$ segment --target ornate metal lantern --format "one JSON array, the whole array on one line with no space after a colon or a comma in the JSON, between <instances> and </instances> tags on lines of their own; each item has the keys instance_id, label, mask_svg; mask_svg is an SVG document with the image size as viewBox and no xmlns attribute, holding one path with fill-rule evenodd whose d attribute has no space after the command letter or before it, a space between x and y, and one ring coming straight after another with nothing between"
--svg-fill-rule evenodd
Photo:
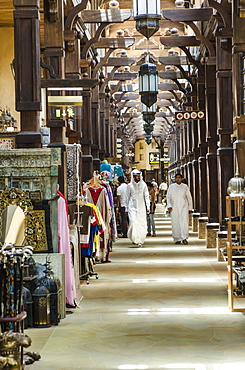
<instances>
[{"instance_id":1,"label":"ornate metal lantern","mask_svg":"<svg viewBox=\"0 0 245 370\"><path fill-rule=\"evenodd\" d=\"M23 288L22 295L22 299L24 307L25 312L26 310L27 315L24 321L24 328L33 327L33 317L32 306L33 302L32 299L32 295L29 289L24 286Z\"/></svg>"},{"instance_id":2,"label":"ornate metal lantern","mask_svg":"<svg viewBox=\"0 0 245 370\"><path fill-rule=\"evenodd\" d=\"M148 145L151 144L152 140L152 135L150 134L145 134L145 140Z\"/></svg>"},{"instance_id":3,"label":"ornate metal lantern","mask_svg":"<svg viewBox=\"0 0 245 370\"><path fill-rule=\"evenodd\" d=\"M156 104L153 104L150 108L148 107L144 104L142 104L142 110L143 120L146 122L150 124L150 123L154 121L155 117L156 109Z\"/></svg>"},{"instance_id":4,"label":"ornate metal lantern","mask_svg":"<svg viewBox=\"0 0 245 370\"><path fill-rule=\"evenodd\" d=\"M53 278L46 276L40 280L40 285L45 286L48 290L50 294L50 320L51 324L58 325L59 320L58 307L58 291L56 282Z\"/></svg>"},{"instance_id":5,"label":"ornate metal lantern","mask_svg":"<svg viewBox=\"0 0 245 370\"><path fill-rule=\"evenodd\" d=\"M141 96L141 102L145 104L146 106L150 108L157 100L158 88L158 73L156 67L156 65L148 62L141 65L139 73L139 93Z\"/></svg>"},{"instance_id":6,"label":"ornate metal lantern","mask_svg":"<svg viewBox=\"0 0 245 370\"><path fill-rule=\"evenodd\" d=\"M154 125L152 124L144 124L143 126L144 130L147 135L151 135L152 131L153 133Z\"/></svg>"},{"instance_id":7,"label":"ornate metal lantern","mask_svg":"<svg viewBox=\"0 0 245 370\"><path fill-rule=\"evenodd\" d=\"M35 290L33 294L33 326L39 328L45 327L49 327L51 326L50 319L50 294L48 289L44 286L38 286Z\"/></svg>"},{"instance_id":8,"label":"ornate metal lantern","mask_svg":"<svg viewBox=\"0 0 245 370\"><path fill-rule=\"evenodd\" d=\"M227 191L228 194L233 197L238 196L245 196L245 180L242 178L240 176L238 172L236 172L235 176L229 180Z\"/></svg>"},{"instance_id":9,"label":"ornate metal lantern","mask_svg":"<svg viewBox=\"0 0 245 370\"><path fill-rule=\"evenodd\" d=\"M148 39L155 33L158 31L159 27L159 21L161 18L160 0L133 0L134 19L136 20L136 28L138 32L139 32Z\"/></svg>"}]
</instances>

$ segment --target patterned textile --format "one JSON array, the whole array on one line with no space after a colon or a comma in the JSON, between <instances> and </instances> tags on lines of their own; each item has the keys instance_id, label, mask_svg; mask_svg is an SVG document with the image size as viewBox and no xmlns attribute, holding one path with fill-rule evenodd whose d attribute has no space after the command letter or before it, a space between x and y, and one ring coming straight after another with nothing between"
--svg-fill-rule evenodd
<instances>
[{"instance_id":1,"label":"patterned textile","mask_svg":"<svg viewBox=\"0 0 245 370\"><path fill-rule=\"evenodd\" d=\"M76 201L77 197L77 162L79 161L79 157L77 154L77 145L69 144L66 145L67 159L67 195L68 201Z\"/></svg>"}]
</instances>

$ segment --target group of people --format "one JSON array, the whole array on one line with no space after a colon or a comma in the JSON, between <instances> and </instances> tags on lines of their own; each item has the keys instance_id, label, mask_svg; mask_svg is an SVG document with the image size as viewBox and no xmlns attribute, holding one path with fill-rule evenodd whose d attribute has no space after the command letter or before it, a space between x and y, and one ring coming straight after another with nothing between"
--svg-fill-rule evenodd
<instances>
[{"instance_id":1,"label":"group of people","mask_svg":"<svg viewBox=\"0 0 245 370\"><path fill-rule=\"evenodd\" d=\"M166 208L171 217L172 231L173 240L175 244L188 244L189 224L189 213L193 210L192 197L188 185L182 182L183 177L179 172L175 176L175 182L168 187L164 182L158 187L154 180L151 182L144 182L141 171L134 169L131 173L131 181L127 185L123 176L119 176L118 180L120 185L117 189L117 197L116 212L121 214L122 232L122 237L127 237L135 244L142 246L147 236L156 236L156 232L154 219L157 197L159 191L166 195Z\"/></svg>"}]
</instances>

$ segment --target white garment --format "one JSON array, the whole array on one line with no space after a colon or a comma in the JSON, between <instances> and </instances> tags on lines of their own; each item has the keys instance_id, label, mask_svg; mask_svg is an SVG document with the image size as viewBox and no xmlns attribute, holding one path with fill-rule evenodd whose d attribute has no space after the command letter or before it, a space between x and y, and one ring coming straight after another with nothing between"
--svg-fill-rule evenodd
<instances>
[{"instance_id":1,"label":"white garment","mask_svg":"<svg viewBox=\"0 0 245 370\"><path fill-rule=\"evenodd\" d=\"M126 207L127 201L127 185L126 183L122 183L117 189L117 195L120 196L120 206L122 207Z\"/></svg>"},{"instance_id":2,"label":"white garment","mask_svg":"<svg viewBox=\"0 0 245 370\"><path fill-rule=\"evenodd\" d=\"M131 182L127 186L127 200L126 211L128 212L129 220L129 224L130 224L127 235L133 243L138 244L143 244L145 240L147 232L147 216L146 211L150 209L150 205L149 194L148 189L146 184L143 180L141 174L141 179L137 184L134 180L133 175L131 175Z\"/></svg>"},{"instance_id":3,"label":"white garment","mask_svg":"<svg viewBox=\"0 0 245 370\"><path fill-rule=\"evenodd\" d=\"M184 240L188 238L189 232L189 210L193 209L192 197L188 186L182 183L179 185L176 183L170 185L166 195L167 201L167 209L172 208L171 216L172 230L172 234L174 242Z\"/></svg>"},{"instance_id":4,"label":"white garment","mask_svg":"<svg viewBox=\"0 0 245 370\"><path fill-rule=\"evenodd\" d=\"M168 188L167 184L164 182L162 182L159 187L159 190L164 191L166 191Z\"/></svg>"}]
</instances>

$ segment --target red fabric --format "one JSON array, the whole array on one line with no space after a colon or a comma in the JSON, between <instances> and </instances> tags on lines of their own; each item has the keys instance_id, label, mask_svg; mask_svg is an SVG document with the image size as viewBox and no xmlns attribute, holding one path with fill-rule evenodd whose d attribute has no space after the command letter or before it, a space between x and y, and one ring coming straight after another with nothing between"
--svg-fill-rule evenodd
<instances>
[{"instance_id":1,"label":"red fabric","mask_svg":"<svg viewBox=\"0 0 245 370\"><path fill-rule=\"evenodd\" d=\"M93 188L89 187L90 192L94 203L96 205L100 194L101 192L104 188L100 187L101 188Z\"/></svg>"},{"instance_id":2,"label":"red fabric","mask_svg":"<svg viewBox=\"0 0 245 370\"><path fill-rule=\"evenodd\" d=\"M80 247L83 248L89 248L89 243L80 243Z\"/></svg>"}]
</instances>

